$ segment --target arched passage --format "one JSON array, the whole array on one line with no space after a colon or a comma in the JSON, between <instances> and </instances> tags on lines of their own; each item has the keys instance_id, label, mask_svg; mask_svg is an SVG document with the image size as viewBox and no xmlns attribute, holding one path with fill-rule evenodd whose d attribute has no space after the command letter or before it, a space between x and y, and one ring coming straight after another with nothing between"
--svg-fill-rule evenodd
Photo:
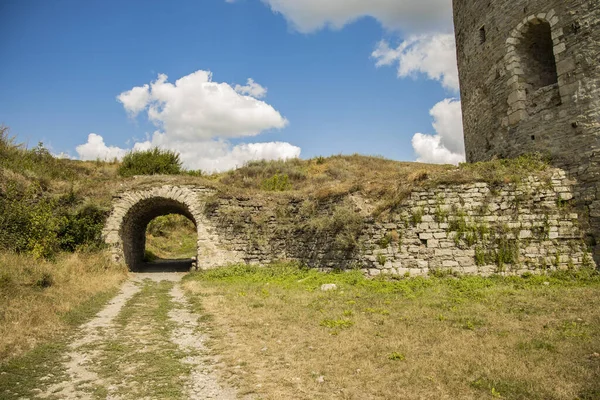
<instances>
[{"instance_id":1,"label":"arched passage","mask_svg":"<svg viewBox=\"0 0 600 400\"><path fill-rule=\"evenodd\" d=\"M158 216L170 214L179 214L185 216L195 224L197 236L198 268L209 268L241 260L238 255L220 247L218 237L203 213L205 196L211 193L208 189L171 186L164 186L146 190L126 192L115 198L112 211L106 223L103 233L105 241L111 248L114 261L119 262L124 262L132 271L136 271L143 262L146 230L148 223Z\"/></svg>"},{"instance_id":2,"label":"arched passage","mask_svg":"<svg viewBox=\"0 0 600 400\"><path fill-rule=\"evenodd\" d=\"M123 250L125 262L132 270L139 270L143 263L146 235L146 229L149 223L157 217L170 214L177 214L185 216L197 227L197 223L193 215L190 211L187 205L179 201L168 198L160 197L152 197L152 198L141 200L129 209L122 222L120 235L123 240Z\"/></svg>"}]
</instances>

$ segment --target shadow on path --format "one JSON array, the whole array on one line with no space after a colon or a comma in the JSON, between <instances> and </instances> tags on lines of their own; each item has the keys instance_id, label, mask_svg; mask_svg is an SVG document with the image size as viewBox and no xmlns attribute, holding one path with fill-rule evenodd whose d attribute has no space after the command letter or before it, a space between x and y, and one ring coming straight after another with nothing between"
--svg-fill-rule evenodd
<instances>
[{"instance_id":1,"label":"shadow on path","mask_svg":"<svg viewBox=\"0 0 600 400\"><path fill-rule=\"evenodd\" d=\"M143 263L138 266L135 271L137 273L157 273L180 272L188 272L191 270L192 266L194 260L190 259L179 259L175 260L162 259L151 262Z\"/></svg>"}]
</instances>

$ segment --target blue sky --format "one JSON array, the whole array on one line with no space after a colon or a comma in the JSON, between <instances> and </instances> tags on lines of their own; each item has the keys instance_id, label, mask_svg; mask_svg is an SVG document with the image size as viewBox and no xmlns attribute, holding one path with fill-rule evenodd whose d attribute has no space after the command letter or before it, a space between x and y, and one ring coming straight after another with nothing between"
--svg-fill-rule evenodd
<instances>
[{"instance_id":1,"label":"blue sky","mask_svg":"<svg viewBox=\"0 0 600 400\"><path fill-rule=\"evenodd\" d=\"M189 168L220 170L238 166L250 159L361 153L401 160L436 162L457 162L464 158L459 101L442 100L458 97L449 0L354 0L331 0L324 5L318 0L260 0L147 1L0 0L0 123L9 126L13 135L32 146L42 140L55 154L64 153L76 158L88 159L121 157L128 149L142 149L157 145L178 150Z\"/></svg>"}]
</instances>

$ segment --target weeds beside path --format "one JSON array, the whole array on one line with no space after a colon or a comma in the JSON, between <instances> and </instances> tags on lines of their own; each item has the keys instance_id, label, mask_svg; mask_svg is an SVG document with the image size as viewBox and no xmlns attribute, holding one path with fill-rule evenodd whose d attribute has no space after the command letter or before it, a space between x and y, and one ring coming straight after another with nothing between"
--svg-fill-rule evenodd
<instances>
[{"instance_id":1,"label":"weeds beside path","mask_svg":"<svg viewBox=\"0 0 600 400\"><path fill-rule=\"evenodd\" d=\"M236 399L235 391L220 386L215 375L212 358L206 356L203 335L198 324L198 316L190 312L190 308L179 286L180 273L163 274L139 274L124 284L119 294L115 297L92 319L81 327L69 338L37 349L23 358L15 360L0 368L0 398L89 399Z\"/></svg>"},{"instance_id":2,"label":"weeds beside path","mask_svg":"<svg viewBox=\"0 0 600 400\"><path fill-rule=\"evenodd\" d=\"M439 399L590 400L600 398L600 275L592 271L564 272L530 277L439 277L392 280L379 279L367 280L359 272L325 273L285 264L266 267L236 266L190 274L180 283L181 274L138 274L92 319L61 340L48 343L0 367L0 399L233 399L245 396L258 399ZM322 284L337 284L333 290L321 291Z\"/></svg>"}]
</instances>

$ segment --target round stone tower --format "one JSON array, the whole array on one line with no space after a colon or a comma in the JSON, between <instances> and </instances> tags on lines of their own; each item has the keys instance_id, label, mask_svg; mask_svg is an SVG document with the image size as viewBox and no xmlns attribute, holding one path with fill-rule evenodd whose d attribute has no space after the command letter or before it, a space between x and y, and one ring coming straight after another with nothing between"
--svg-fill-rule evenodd
<instances>
[{"instance_id":1,"label":"round stone tower","mask_svg":"<svg viewBox=\"0 0 600 400\"><path fill-rule=\"evenodd\" d=\"M574 202L584 217L582 222L589 233L586 240L595 250L596 261L600 261L600 140L600 0L453 0L455 29L460 79L466 153L469 162L519 156L525 153L539 152L550 156L555 165L564 169L576 181Z\"/></svg>"}]
</instances>

